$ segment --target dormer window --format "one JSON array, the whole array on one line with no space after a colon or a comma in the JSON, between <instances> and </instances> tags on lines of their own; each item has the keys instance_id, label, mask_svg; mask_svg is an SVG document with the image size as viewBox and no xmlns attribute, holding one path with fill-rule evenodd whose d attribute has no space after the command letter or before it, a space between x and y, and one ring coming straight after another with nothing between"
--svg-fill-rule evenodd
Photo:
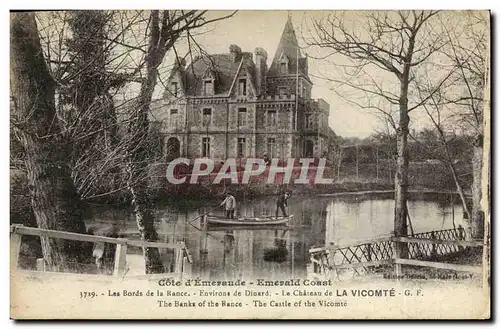
<instances>
[{"instance_id":1,"label":"dormer window","mask_svg":"<svg viewBox=\"0 0 500 329\"><path fill-rule=\"evenodd\" d=\"M213 80L206 80L205 79L203 88L204 94L205 95L213 95L214 93Z\"/></svg>"},{"instance_id":2,"label":"dormer window","mask_svg":"<svg viewBox=\"0 0 500 329\"><path fill-rule=\"evenodd\" d=\"M178 95L178 83L176 82L172 82L171 85L171 91L174 97L177 97Z\"/></svg>"},{"instance_id":3,"label":"dormer window","mask_svg":"<svg viewBox=\"0 0 500 329\"><path fill-rule=\"evenodd\" d=\"M288 73L288 69L287 64L286 62L281 62L280 65L280 73L282 74L286 74Z\"/></svg>"},{"instance_id":4,"label":"dormer window","mask_svg":"<svg viewBox=\"0 0 500 329\"><path fill-rule=\"evenodd\" d=\"M239 95L246 96L247 94L247 90L246 79L240 79L239 82Z\"/></svg>"}]
</instances>

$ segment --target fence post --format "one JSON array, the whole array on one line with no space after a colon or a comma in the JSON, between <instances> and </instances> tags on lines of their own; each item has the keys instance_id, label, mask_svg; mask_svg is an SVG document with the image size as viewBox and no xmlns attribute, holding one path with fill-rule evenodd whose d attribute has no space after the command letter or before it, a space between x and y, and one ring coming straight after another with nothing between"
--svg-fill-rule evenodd
<instances>
[{"instance_id":1,"label":"fence post","mask_svg":"<svg viewBox=\"0 0 500 329\"><path fill-rule=\"evenodd\" d=\"M182 246L176 248L176 255L175 270L174 272L178 274L181 279L182 279L183 271L183 255L183 250Z\"/></svg>"},{"instance_id":2,"label":"fence post","mask_svg":"<svg viewBox=\"0 0 500 329\"><path fill-rule=\"evenodd\" d=\"M371 243L367 243L369 244L366 244L367 256L367 261L371 261L372 259Z\"/></svg>"},{"instance_id":3,"label":"fence post","mask_svg":"<svg viewBox=\"0 0 500 329\"><path fill-rule=\"evenodd\" d=\"M38 258L36 261L36 270L39 271L45 271L45 260L42 258Z\"/></svg>"},{"instance_id":4,"label":"fence post","mask_svg":"<svg viewBox=\"0 0 500 329\"><path fill-rule=\"evenodd\" d=\"M19 256L21 247L22 235L16 233L16 229L17 227L21 227L24 225L17 224L11 226L10 243L11 252L10 253L10 259L11 271L13 271L17 270L18 263L19 261Z\"/></svg>"},{"instance_id":5,"label":"fence post","mask_svg":"<svg viewBox=\"0 0 500 329\"><path fill-rule=\"evenodd\" d=\"M433 243L431 247L431 257L434 258L437 256L436 246L437 245ZM435 232L433 231L430 232L431 238L433 240L437 239L435 237Z\"/></svg>"},{"instance_id":6,"label":"fence post","mask_svg":"<svg viewBox=\"0 0 500 329\"><path fill-rule=\"evenodd\" d=\"M396 237L394 232L391 232L391 238L389 242L390 244L391 242L394 251L393 254L394 266L394 270L397 282L398 280L399 282L399 278L402 273L402 265L395 262L400 258L400 256L398 252L397 253L396 247L399 242L395 240Z\"/></svg>"},{"instance_id":7,"label":"fence post","mask_svg":"<svg viewBox=\"0 0 500 329\"><path fill-rule=\"evenodd\" d=\"M203 231L201 235L200 254L208 254L208 234L207 230L208 224L207 220L206 215L202 217L202 231Z\"/></svg>"},{"instance_id":8,"label":"fence post","mask_svg":"<svg viewBox=\"0 0 500 329\"><path fill-rule=\"evenodd\" d=\"M458 231L458 240L465 240L465 231L461 224L458 228L459 229L455 229ZM465 248L462 246L458 246L459 251L463 252Z\"/></svg>"},{"instance_id":9,"label":"fence post","mask_svg":"<svg viewBox=\"0 0 500 329\"><path fill-rule=\"evenodd\" d=\"M183 258L183 262L182 266L183 270L183 275L187 275L189 278L191 275L192 268L190 263L187 256L184 256Z\"/></svg>"},{"instance_id":10,"label":"fence post","mask_svg":"<svg viewBox=\"0 0 500 329\"><path fill-rule=\"evenodd\" d=\"M121 241L116 245L114 271L114 276L118 277L122 277L125 273L126 267L126 262L127 244L127 240L125 239L117 239Z\"/></svg>"}]
</instances>

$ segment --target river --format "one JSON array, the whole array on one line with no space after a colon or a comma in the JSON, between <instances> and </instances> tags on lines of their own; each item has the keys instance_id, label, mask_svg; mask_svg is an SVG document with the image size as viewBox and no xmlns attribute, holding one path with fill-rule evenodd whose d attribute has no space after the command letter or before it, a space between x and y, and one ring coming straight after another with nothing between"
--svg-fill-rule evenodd
<instances>
[{"instance_id":1,"label":"river","mask_svg":"<svg viewBox=\"0 0 500 329\"><path fill-rule=\"evenodd\" d=\"M288 230L251 230L211 231L207 234L200 230L201 223L198 219L189 224L192 219L218 205L219 200L207 201L186 200L169 204L158 205L155 211L156 227L162 242L184 241L193 258L193 271L194 275L209 279L263 278L274 279L305 277L310 248L327 244L345 244L390 234L393 227L394 202L389 195L366 195L325 196L317 197L293 196L289 199L289 212L294 215ZM412 196L408 206L414 233L443 229L453 228L454 224L463 226L462 209L457 197L453 203L447 194L418 194ZM137 230L133 213L128 210L96 206L91 217L87 222L87 226L102 234L114 227L121 234L130 239L137 239ZM261 197L253 200L239 200L236 213L241 216L253 216L275 214L275 197ZM127 257L130 274L144 274L144 266L140 250L130 248ZM162 252L164 266L173 262L173 253ZM222 215L220 208L214 214Z\"/></svg>"}]
</instances>

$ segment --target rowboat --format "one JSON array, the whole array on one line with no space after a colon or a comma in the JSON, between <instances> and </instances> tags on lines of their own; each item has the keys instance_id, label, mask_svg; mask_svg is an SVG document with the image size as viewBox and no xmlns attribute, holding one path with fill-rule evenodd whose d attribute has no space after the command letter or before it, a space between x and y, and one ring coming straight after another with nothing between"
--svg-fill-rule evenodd
<instances>
[{"instance_id":1,"label":"rowboat","mask_svg":"<svg viewBox=\"0 0 500 329\"><path fill-rule=\"evenodd\" d=\"M242 217L233 219L229 219L225 217L219 216L205 216L208 225L215 225L238 226L252 226L283 225L288 223L294 215L290 215L289 217L274 217L270 216L264 217Z\"/></svg>"}]
</instances>

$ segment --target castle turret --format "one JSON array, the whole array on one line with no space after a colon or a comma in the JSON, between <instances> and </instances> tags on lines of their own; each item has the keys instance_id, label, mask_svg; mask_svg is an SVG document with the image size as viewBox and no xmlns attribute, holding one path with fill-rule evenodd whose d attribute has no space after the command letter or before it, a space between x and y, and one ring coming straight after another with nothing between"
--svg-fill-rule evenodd
<instances>
[{"instance_id":1,"label":"castle turret","mask_svg":"<svg viewBox=\"0 0 500 329\"><path fill-rule=\"evenodd\" d=\"M308 76L304 69L306 59L301 54L294 28L292 23L291 16L289 16L286 23L270 68L267 76L279 76L296 74L297 68L298 67L299 74L304 75L308 80Z\"/></svg>"}]
</instances>

